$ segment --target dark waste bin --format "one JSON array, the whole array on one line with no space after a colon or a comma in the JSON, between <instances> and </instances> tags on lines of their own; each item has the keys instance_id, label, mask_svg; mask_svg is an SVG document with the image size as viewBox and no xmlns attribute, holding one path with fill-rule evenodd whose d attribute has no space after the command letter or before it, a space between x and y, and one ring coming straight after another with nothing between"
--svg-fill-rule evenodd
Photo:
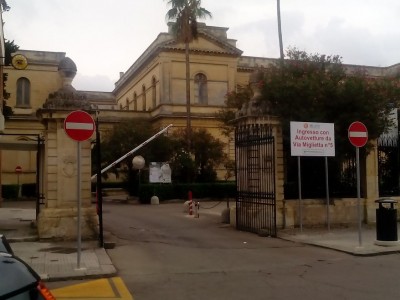
<instances>
[{"instance_id":1,"label":"dark waste bin","mask_svg":"<svg viewBox=\"0 0 400 300\"><path fill-rule=\"evenodd\" d=\"M378 241L398 241L397 224L397 210L394 205L397 204L397 201L389 198L382 198L375 201L378 205L378 208L376 210L376 232Z\"/></svg>"}]
</instances>

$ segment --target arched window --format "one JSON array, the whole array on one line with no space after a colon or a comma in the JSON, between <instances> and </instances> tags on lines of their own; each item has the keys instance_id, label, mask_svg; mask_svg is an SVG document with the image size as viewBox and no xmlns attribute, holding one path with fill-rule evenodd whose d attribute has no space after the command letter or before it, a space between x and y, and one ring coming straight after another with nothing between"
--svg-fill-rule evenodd
<instances>
[{"instance_id":1,"label":"arched window","mask_svg":"<svg viewBox=\"0 0 400 300\"><path fill-rule=\"evenodd\" d=\"M22 77L17 80L17 99L16 106L19 107L30 107L30 82L27 78L23 77Z\"/></svg>"},{"instance_id":2,"label":"arched window","mask_svg":"<svg viewBox=\"0 0 400 300\"><path fill-rule=\"evenodd\" d=\"M195 98L194 96L195 103L203 104L207 104L208 102L207 80L207 78L204 74L200 73L196 74L194 79L195 87Z\"/></svg>"},{"instance_id":3,"label":"arched window","mask_svg":"<svg viewBox=\"0 0 400 300\"><path fill-rule=\"evenodd\" d=\"M130 99L126 98L126 110L129 110L129 100Z\"/></svg>"},{"instance_id":4,"label":"arched window","mask_svg":"<svg viewBox=\"0 0 400 300\"><path fill-rule=\"evenodd\" d=\"M145 111L146 111L146 89L144 84L142 87L142 110Z\"/></svg>"},{"instance_id":5,"label":"arched window","mask_svg":"<svg viewBox=\"0 0 400 300\"><path fill-rule=\"evenodd\" d=\"M157 104L156 101L156 80L154 76L152 79L152 108L155 109Z\"/></svg>"},{"instance_id":6,"label":"arched window","mask_svg":"<svg viewBox=\"0 0 400 300\"><path fill-rule=\"evenodd\" d=\"M133 99L134 111L137 111L137 96L136 92L134 92Z\"/></svg>"}]
</instances>

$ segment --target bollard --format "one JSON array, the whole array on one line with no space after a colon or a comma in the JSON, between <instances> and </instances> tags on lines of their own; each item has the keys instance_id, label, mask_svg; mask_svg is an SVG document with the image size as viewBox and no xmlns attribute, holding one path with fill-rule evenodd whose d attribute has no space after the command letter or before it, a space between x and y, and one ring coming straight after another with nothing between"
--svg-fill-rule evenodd
<instances>
[{"instance_id":1,"label":"bollard","mask_svg":"<svg viewBox=\"0 0 400 300\"><path fill-rule=\"evenodd\" d=\"M198 201L195 205L195 209L196 207L195 212L195 218L199 218L199 207L200 205Z\"/></svg>"}]
</instances>

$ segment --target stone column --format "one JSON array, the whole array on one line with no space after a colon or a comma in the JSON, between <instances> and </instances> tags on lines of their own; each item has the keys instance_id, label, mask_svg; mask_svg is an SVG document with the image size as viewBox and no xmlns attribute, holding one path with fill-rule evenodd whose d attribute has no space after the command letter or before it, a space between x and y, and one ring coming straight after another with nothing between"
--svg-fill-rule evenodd
<instances>
[{"instance_id":1,"label":"stone column","mask_svg":"<svg viewBox=\"0 0 400 300\"><path fill-rule=\"evenodd\" d=\"M45 208L41 208L38 218L38 230L39 238L44 239L56 239L69 240L77 238L78 223L77 174L78 170L77 159L77 149L78 143L67 136L63 128L65 117L73 110L48 109L38 111L43 122L46 126L45 139L45 149L44 158L45 162L44 179ZM98 221L96 209L91 203L91 147L90 140L81 142L81 233L82 239L88 239L95 238L98 231Z\"/></svg>"},{"instance_id":2,"label":"stone column","mask_svg":"<svg viewBox=\"0 0 400 300\"><path fill-rule=\"evenodd\" d=\"M375 202L379 197L378 169L378 152L377 154L378 148L377 141L373 141L373 147L366 158L365 175L365 193L364 216L364 221L367 223L376 223L376 211L377 205Z\"/></svg>"},{"instance_id":3,"label":"stone column","mask_svg":"<svg viewBox=\"0 0 400 300\"><path fill-rule=\"evenodd\" d=\"M58 91L51 93L42 108L37 111L37 115L42 121L46 129L44 133L45 142L43 179L44 187L45 206L40 209L37 222L39 238L44 239L56 239L67 240L76 239L78 235L78 186L77 177L78 173L77 156L78 143L67 136L64 130L64 120L69 113L76 110L92 111L92 106L83 92L77 92L71 84L77 70L75 63L70 58L66 57L59 63L58 70L63 85ZM83 141L81 145L81 185L81 210L81 239L88 239L95 238L98 232L98 221L96 209L91 203L91 148L90 141Z\"/></svg>"}]
</instances>

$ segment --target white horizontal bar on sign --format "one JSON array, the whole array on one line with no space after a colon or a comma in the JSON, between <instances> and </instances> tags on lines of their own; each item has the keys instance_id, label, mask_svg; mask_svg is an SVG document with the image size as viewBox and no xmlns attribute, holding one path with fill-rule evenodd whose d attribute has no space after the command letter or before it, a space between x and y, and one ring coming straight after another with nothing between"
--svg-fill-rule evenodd
<instances>
[{"instance_id":1,"label":"white horizontal bar on sign","mask_svg":"<svg viewBox=\"0 0 400 300\"><path fill-rule=\"evenodd\" d=\"M349 134L350 137L367 137L367 132L359 132L351 131Z\"/></svg>"},{"instance_id":2,"label":"white horizontal bar on sign","mask_svg":"<svg viewBox=\"0 0 400 300\"><path fill-rule=\"evenodd\" d=\"M81 123L71 122L67 122L66 125L66 129L86 130L93 130L93 124L91 123Z\"/></svg>"}]
</instances>

